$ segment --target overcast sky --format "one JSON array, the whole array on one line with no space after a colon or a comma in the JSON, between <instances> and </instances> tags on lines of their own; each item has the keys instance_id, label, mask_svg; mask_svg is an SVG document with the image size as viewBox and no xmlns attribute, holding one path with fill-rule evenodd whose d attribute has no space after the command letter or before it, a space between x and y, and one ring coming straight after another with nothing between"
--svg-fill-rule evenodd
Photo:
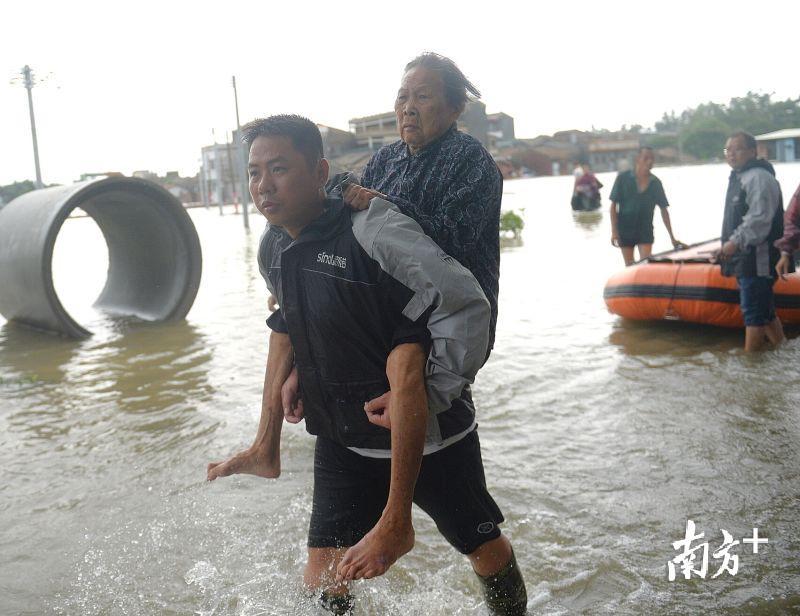
<instances>
[{"instance_id":1,"label":"overcast sky","mask_svg":"<svg viewBox=\"0 0 800 616\"><path fill-rule=\"evenodd\" d=\"M775 93L778 98L800 97L798 34L800 1L674 0L659 3L639 1L505 2L446 2L407 0L392 3L284 1L152 2L47 2L7 0L0 5L0 184L35 177L26 94L20 83L9 83L26 63L44 80L33 90L43 181L69 183L85 172L152 170L194 174L199 166L200 147L213 142L212 129L220 142L235 123L231 75L237 75L241 121L280 112L299 112L322 124L347 129L349 118L391 110L404 64L421 51L436 51L453 58L480 89L488 112L504 111L514 117L517 137L530 137L563 129L618 128L623 124L653 125L666 110L679 111L709 100L725 102L750 90Z\"/></svg>"}]
</instances>

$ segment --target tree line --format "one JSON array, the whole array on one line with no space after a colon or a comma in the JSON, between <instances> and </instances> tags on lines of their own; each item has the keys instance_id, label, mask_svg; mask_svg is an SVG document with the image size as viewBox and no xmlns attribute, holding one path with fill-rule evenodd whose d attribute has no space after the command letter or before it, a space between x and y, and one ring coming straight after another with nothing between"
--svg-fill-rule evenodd
<instances>
[{"instance_id":1,"label":"tree line","mask_svg":"<svg viewBox=\"0 0 800 616\"><path fill-rule=\"evenodd\" d=\"M655 147L675 146L682 152L700 160L706 160L722 158L722 150L728 135L740 129L756 135L788 128L800 128L800 99L773 100L771 94L763 94L748 92L746 96L732 98L728 104L709 102L685 110L677 116L674 112L664 113L662 119L654 124L656 132L647 142Z\"/></svg>"}]
</instances>

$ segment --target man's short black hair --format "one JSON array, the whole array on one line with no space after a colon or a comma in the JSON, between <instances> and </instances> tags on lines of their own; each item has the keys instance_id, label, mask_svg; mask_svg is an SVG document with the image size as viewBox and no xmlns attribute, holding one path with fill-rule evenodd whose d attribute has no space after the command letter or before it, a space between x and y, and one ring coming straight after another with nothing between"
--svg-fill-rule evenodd
<instances>
[{"instance_id":1,"label":"man's short black hair","mask_svg":"<svg viewBox=\"0 0 800 616\"><path fill-rule=\"evenodd\" d=\"M323 156L323 146L321 134L317 125L303 116L292 114L282 114L253 120L242 127L242 141L250 147L257 137L287 137L292 143L293 147L303 155L309 168L313 169Z\"/></svg>"},{"instance_id":2,"label":"man's short black hair","mask_svg":"<svg viewBox=\"0 0 800 616\"><path fill-rule=\"evenodd\" d=\"M481 95L477 87L469 81L455 63L449 58L433 52L425 52L410 61L405 67L405 73L418 66L424 67L439 72L443 81L446 101L454 109L462 110L468 100L468 93L479 99Z\"/></svg>"},{"instance_id":3,"label":"man's short black hair","mask_svg":"<svg viewBox=\"0 0 800 616\"><path fill-rule=\"evenodd\" d=\"M730 139L740 138L746 149L757 150L757 141L753 135L745 131L736 131L729 136L729 140Z\"/></svg>"}]
</instances>

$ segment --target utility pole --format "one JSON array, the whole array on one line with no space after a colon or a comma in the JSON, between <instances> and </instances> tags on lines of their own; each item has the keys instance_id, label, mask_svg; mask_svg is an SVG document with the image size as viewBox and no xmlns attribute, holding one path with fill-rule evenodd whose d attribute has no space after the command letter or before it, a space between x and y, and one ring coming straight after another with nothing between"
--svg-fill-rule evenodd
<instances>
[{"instance_id":1,"label":"utility pole","mask_svg":"<svg viewBox=\"0 0 800 616\"><path fill-rule=\"evenodd\" d=\"M244 156L244 148L242 143L239 147L244 165L244 172L242 178L241 203L242 201L244 227L249 231L249 217L248 212L249 206L248 197L249 191L247 167L247 157ZM236 117L237 134L241 140L241 130L238 105L238 97L235 76L232 76L232 83L234 94Z\"/></svg>"},{"instance_id":2,"label":"utility pole","mask_svg":"<svg viewBox=\"0 0 800 616\"><path fill-rule=\"evenodd\" d=\"M38 151L38 146L32 96L32 90L34 86L34 80L31 68L26 64L21 71L28 97L30 119L36 177L35 185L37 189L43 188Z\"/></svg>"},{"instance_id":3,"label":"utility pole","mask_svg":"<svg viewBox=\"0 0 800 616\"><path fill-rule=\"evenodd\" d=\"M238 191L235 180L236 178L235 169L232 158L231 151L231 146L232 136L229 138L226 130L226 147L228 166L229 178L231 185L232 196L234 203L235 211L238 211L238 202L239 200L237 195Z\"/></svg>"}]
</instances>

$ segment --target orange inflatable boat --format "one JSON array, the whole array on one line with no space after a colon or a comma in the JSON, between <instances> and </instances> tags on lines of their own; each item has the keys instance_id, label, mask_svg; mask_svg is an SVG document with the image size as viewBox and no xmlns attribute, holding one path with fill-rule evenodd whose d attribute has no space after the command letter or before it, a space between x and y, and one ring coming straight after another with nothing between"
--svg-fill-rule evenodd
<instances>
[{"instance_id":1,"label":"orange inflatable boat","mask_svg":"<svg viewBox=\"0 0 800 616\"><path fill-rule=\"evenodd\" d=\"M684 250L672 251L654 255L612 276L605 285L604 298L609 311L625 318L636 320L676 320L727 327L744 327L739 305L739 292L735 277L722 277L720 266L710 262L710 253L721 245L718 239L688 247ZM783 324L800 324L800 273L793 273L774 285L776 311Z\"/></svg>"}]
</instances>

